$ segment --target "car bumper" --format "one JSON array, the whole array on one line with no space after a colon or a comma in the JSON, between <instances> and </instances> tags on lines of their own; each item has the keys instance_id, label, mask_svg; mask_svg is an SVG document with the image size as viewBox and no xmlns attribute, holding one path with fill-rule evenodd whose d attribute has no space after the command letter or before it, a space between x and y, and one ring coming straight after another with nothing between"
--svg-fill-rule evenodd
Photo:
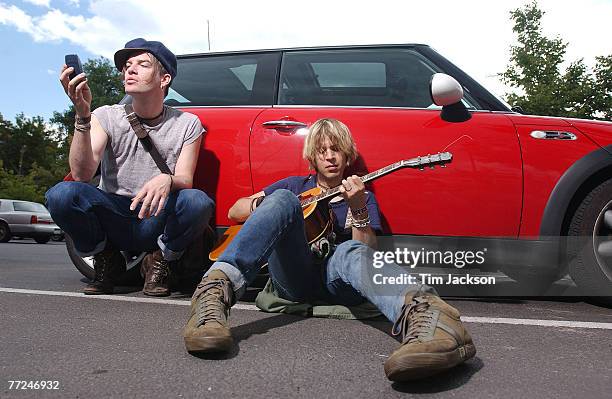
<instances>
[{"instance_id":1,"label":"car bumper","mask_svg":"<svg viewBox=\"0 0 612 399\"><path fill-rule=\"evenodd\" d=\"M35 236L56 235L60 235L62 232L60 228L55 224L30 224L28 225L14 225L10 226L13 235L18 236Z\"/></svg>"}]
</instances>

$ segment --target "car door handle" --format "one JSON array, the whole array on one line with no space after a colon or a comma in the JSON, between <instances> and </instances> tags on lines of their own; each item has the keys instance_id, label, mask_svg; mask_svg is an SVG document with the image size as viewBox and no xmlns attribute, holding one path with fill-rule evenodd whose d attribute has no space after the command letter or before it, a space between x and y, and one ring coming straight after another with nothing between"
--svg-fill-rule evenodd
<instances>
[{"instance_id":1,"label":"car door handle","mask_svg":"<svg viewBox=\"0 0 612 399\"><path fill-rule=\"evenodd\" d=\"M530 133L530 136L536 139L555 140L576 140L577 136L573 133L561 131L545 131L535 130Z\"/></svg>"},{"instance_id":2,"label":"car door handle","mask_svg":"<svg viewBox=\"0 0 612 399\"><path fill-rule=\"evenodd\" d=\"M263 127L271 129L276 129L279 134L287 135L291 135L295 133L295 130L299 128L303 128L307 127L307 124L298 121L284 120L272 120L274 121L269 121L262 123Z\"/></svg>"}]
</instances>

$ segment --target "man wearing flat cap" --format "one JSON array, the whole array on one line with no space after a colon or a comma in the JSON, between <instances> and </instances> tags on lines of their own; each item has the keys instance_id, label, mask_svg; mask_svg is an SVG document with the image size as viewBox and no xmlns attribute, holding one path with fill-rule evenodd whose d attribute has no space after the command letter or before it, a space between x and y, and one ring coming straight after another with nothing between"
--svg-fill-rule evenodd
<instances>
[{"instance_id":1,"label":"man wearing flat cap","mask_svg":"<svg viewBox=\"0 0 612 399\"><path fill-rule=\"evenodd\" d=\"M72 238L77 253L82 256L93 256L95 279L84 288L84 294L113 294L115 279L126 266L120 251L147 251L141 269L145 279L143 294L155 296L169 296L168 279L171 262L179 259L190 242L203 232L213 212L214 203L203 191L191 189L204 129L197 116L165 106L163 100L177 72L177 61L175 56L163 43L139 38L130 41L114 55L115 66L123 73L125 92L133 98L131 106L120 105L102 106L91 112L92 96L84 73L69 79L74 68L64 65L59 79L74 106L76 114L75 130L70 150L69 160L73 181L60 182L46 193L47 204L54 221ZM133 111L169 170L163 173L150 154L144 149L127 117ZM100 164L101 178L98 188L88 184Z\"/></svg>"}]
</instances>

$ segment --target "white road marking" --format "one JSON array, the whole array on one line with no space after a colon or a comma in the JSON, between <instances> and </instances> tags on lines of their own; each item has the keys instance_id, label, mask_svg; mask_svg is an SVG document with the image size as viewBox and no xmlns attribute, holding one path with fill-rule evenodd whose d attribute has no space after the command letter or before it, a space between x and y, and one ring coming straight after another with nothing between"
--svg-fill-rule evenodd
<instances>
[{"instance_id":1,"label":"white road marking","mask_svg":"<svg viewBox=\"0 0 612 399\"><path fill-rule=\"evenodd\" d=\"M525 325L533 326L552 327L579 328L612 330L612 323L598 322L590 322L566 320L550 320L505 318L462 316L463 321L469 323L494 324ZM165 304L185 306L190 306L190 301L184 300L155 298L135 297L116 295L86 295L81 293L22 289L0 287L0 292L9 293L55 296L66 297L75 297L89 299L121 301L127 302L146 303ZM259 310L255 305L243 304L238 303L231 308L235 309L255 311Z\"/></svg>"},{"instance_id":2,"label":"white road marking","mask_svg":"<svg viewBox=\"0 0 612 399\"><path fill-rule=\"evenodd\" d=\"M167 304L185 306L190 306L190 301L182 300L156 298L142 297L135 297L116 295L86 295L82 293L72 292L49 291L37 290L21 289L0 287L0 292L24 294L69 297L75 297L89 299L94 299L118 301L144 303ZM233 306L232 309L253 310L259 310L256 306L252 305L238 303Z\"/></svg>"}]
</instances>

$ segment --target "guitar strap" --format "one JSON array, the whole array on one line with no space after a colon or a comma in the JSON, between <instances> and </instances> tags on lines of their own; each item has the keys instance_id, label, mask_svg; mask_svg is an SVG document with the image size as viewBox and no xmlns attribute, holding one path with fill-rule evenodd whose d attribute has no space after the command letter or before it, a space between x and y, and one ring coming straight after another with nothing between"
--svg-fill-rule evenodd
<instances>
[{"instance_id":1,"label":"guitar strap","mask_svg":"<svg viewBox=\"0 0 612 399\"><path fill-rule=\"evenodd\" d=\"M172 175L172 173L167 164L158 151L148 134L147 130L142 125L131 104L125 104L125 109L128 120L145 151L148 152L153 159L159 169L162 173Z\"/></svg>"}]
</instances>

